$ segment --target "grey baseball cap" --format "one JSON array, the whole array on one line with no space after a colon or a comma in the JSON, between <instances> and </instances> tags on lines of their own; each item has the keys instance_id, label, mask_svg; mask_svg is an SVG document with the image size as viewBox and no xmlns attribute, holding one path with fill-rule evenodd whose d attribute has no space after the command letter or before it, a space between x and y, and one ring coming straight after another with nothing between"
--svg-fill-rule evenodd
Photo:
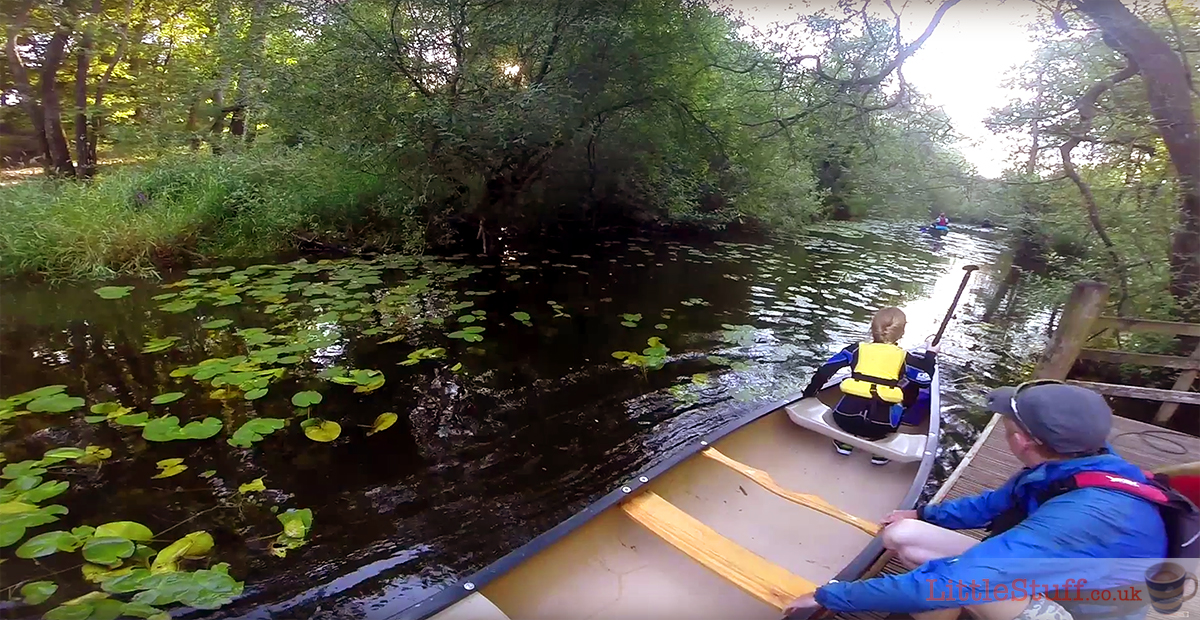
<instances>
[{"instance_id":1,"label":"grey baseball cap","mask_svg":"<svg viewBox=\"0 0 1200 620\"><path fill-rule=\"evenodd\" d=\"M1094 391L1074 385L1053 383L1028 386L1017 393L1017 387L1003 387L993 390L988 396L988 410L1013 418L1035 439L1059 454L1074 455L1095 452L1105 446L1112 426L1112 411L1103 397Z\"/></svg>"}]
</instances>

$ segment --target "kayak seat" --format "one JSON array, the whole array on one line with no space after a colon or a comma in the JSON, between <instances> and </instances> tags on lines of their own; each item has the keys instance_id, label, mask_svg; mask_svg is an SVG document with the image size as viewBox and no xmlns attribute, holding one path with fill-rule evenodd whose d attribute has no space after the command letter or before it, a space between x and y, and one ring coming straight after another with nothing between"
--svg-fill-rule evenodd
<instances>
[{"instance_id":1,"label":"kayak seat","mask_svg":"<svg viewBox=\"0 0 1200 620\"><path fill-rule=\"evenodd\" d=\"M924 455L927 438L925 434L911 434L901 431L878 441L872 441L861 438L841 430L833 420L833 411L815 397L803 399L794 403L786 408L787 415L794 423L809 430L864 450L872 454L884 457L899 462L911 462L920 461Z\"/></svg>"},{"instance_id":2,"label":"kayak seat","mask_svg":"<svg viewBox=\"0 0 1200 620\"><path fill-rule=\"evenodd\" d=\"M644 491L622 503L621 507L628 516L694 560L752 596L780 610L797 598L815 591L816 585L757 555L725 537L651 491Z\"/></svg>"}]
</instances>

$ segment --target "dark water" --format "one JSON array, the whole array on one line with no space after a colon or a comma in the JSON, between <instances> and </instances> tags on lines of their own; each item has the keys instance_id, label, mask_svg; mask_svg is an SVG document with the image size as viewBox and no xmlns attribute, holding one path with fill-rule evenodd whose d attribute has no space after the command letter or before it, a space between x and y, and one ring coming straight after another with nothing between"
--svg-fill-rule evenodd
<instances>
[{"instance_id":1,"label":"dark water","mask_svg":"<svg viewBox=\"0 0 1200 620\"><path fill-rule=\"evenodd\" d=\"M640 238L529 255L510 250L499 260L471 257L359 259L167 278L168 283L194 276L194 285L167 289L159 282L137 281L130 297L104 301L87 286L24 288L7 284L0 296L0 397L56 383L92 404L109 401L187 422L210 416L222 420L223 430L212 438L150 443L134 427L83 420L88 411L25 415L8 420L0 444L8 463L37 458L51 447L98 445L114 452L102 467L66 468L70 490L54 499L71 512L40 531L120 520L138 520L167 542L190 531L208 530L217 542L210 561L230 563L230 574L247 584L241 598L207 617L386 617L487 564L574 513L624 479L759 403L796 392L827 354L863 336L873 310L898 304L910 315L905 345L915 346L935 331L968 263L981 264L943 346L943 447L937 474L944 477L987 419L976 406L987 388L1022 373L1029 353L1041 346L1036 313L1002 326L979 322L998 286L995 266L1004 260L1002 242L953 233L937 242L908 225L876 223L826 228L807 237L765 244L696 243ZM297 342L295 364L268 360L259 367L284 369L257 401L172 372L211 358L225 358ZM77 555L58 553L35 562L13 557L15 545L1 550L0 588L52 573L61 590L45 607L0 607L7 617L29 617L93 588L79 577ZM280 559L268 547L281 528L272 511L312 509L311 541ZM303 389L324 395L307 414L340 423L341 436L328 444L307 439L290 397ZM331 367L381 370L387 383L367 395L319 376ZM226 444L234 429L256 416L292 420L247 450ZM640 352L655 335L670 349L665 367L644 373L613 358L613 351ZM151 300L151 296L192 291L200 302L195 309L172 314L159 308L181 298ZM158 460L181 457L189 469L174 477L153 480ZM445 356L400 366L414 350L444 347ZM371 422L386 411L398 414L396 425L367 437ZM180 338L164 352L141 353L151 338ZM478 343L446 336L471 326L485 328ZM173 390L186 393L178 402L155 406L150 399ZM267 491L239 495L238 486L261 477ZM277 339L256 345L263 332L236 332L258 326ZM223 317L233 324L208 330L200 325ZM483 311L482 321L458 322L473 311ZM622 314L642 314L631 328ZM296 281L332 284L291 288ZM509 315L528 312L528 326Z\"/></svg>"}]
</instances>

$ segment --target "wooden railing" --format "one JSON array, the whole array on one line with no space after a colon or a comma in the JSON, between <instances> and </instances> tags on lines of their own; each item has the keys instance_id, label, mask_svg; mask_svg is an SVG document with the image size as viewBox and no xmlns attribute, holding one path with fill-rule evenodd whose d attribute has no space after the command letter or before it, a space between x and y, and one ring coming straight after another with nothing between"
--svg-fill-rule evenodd
<instances>
[{"instance_id":1,"label":"wooden railing","mask_svg":"<svg viewBox=\"0 0 1200 620\"><path fill-rule=\"evenodd\" d=\"M1100 331L1113 330L1120 332L1149 333L1200 338L1200 324L1149 320L1101 315L1108 298L1108 286L1100 282L1079 282L1075 287L1062 313L1060 323L1035 372L1035 377L1065 380L1094 390L1105 395L1158 401L1162 403L1154 418L1154 423L1165 424L1174 416L1180 404L1200 405L1200 393L1190 391L1200 374L1200 343L1188 357L1139 353L1115 350L1087 348L1082 346ZM1115 384L1068 380L1069 371L1078 358L1107 363L1129 364L1177 369L1182 371L1170 390Z\"/></svg>"}]
</instances>

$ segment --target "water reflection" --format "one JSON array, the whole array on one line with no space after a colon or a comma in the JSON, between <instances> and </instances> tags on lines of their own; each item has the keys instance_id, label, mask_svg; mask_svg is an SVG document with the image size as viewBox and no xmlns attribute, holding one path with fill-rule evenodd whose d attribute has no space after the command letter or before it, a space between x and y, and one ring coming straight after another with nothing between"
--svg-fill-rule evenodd
<instances>
[{"instance_id":1,"label":"water reflection","mask_svg":"<svg viewBox=\"0 0 1200 620\"><path fill-rule=\"evenodd\" d=\"M358 617L396 612L503 555L587 505L625 477L650 466L758 402L797 392L825 356L861 337L875 308L898 304L910 317L904 345L915 346L934 332L961 279L961 264L998 264L1003 248L996 242L951 232L938 248L914 239L915 225L870 223L825 228L805 237L771 243L688 243L650 239L612 240L586 253L564 247L537 255L508 250L500 260L385 261L359 275L370 306L330 309L344 302L324 294L306 297L315 304L296 310L297 329L311 328L324 342L256 402L214 399L171 372L207 358L245 354L244 344L228 332L201 328L205 322L228 317L236 327L273 329L279 319L254 302L168 314L150 297L168 290L144 281L129 299L99 302L89 287L5 287L0 298L0 385L5 395L59 382L91 403L112 399L149 410L152 396L185 385L190 395L169 411L184 418L220 417L227 430L212 440L156 444L109 425L85 423L80 416L21 416L0 440L9 461L36 457L51 446L99 444L114 448L114 460L64 496L72 525L134 519L160 530L186 519L217 537L216 558L247 584L241 600L209 617ZM977 320L998 280L986 268L972 283L944 344L943 476L985 421L976 406L986 388L1017 371L1039 336L1019 321L1001 330ZM309 442L294 424L247 450L230 449L223 441L237 424L252 416L293 417L289 396L300 388L323 391L320 415L340 422L345 435L329 445ZM281 559L271 556L260 539L278 533L271 507L311 507L315 514L312 543ZM426 277L433 283L412 302L422 322L404 330L398 343L365 332L396 318L394 292ZM316 373L331 366L383 370L387 382L366 396L321 380ZM657 334L671 350L665 368L644 375L612 358L613 350L640 351ZM191 471L217 470L213 478L152 480L155 460L185 456ZM473 310L484 311L485 339L472 343L446 337L458 320ZM263 500L234 509L212 508L261 475L270 489ZM2 587L37 572L6 550ZM360 428L387 410L400 415L396 426L367 439ZM158 355L139 353L146 339L180 336L175 348ZM445 347L446 358L399 366L418 348ZM91 589L73 574L59 582L71 597ZM634 329L621 324L625 313L644 315ZM529 327L508 317L515 310L530 314Z\"/></svg>"}]
</instances>

